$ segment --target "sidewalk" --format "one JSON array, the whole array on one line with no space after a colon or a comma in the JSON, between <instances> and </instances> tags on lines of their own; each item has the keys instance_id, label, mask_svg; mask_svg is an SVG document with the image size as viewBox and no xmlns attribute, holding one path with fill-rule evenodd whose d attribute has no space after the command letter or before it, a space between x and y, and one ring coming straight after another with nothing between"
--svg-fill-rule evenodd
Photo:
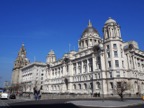
<instances>
[{"instance_id":1,"label":"sidewalk","mask_svg":"<svg viewBox=\"0 0 144 108\"><path fill-rule=\"evenodd\" d=\"M141 104L144 104L144 101L140 100L130 100L118 101L104 100L106 101L98 100L80 100L76 101L69 101L65 103L71 103L77 106L82 107L90 107L95 108L93 107L106 108L115 108L118 107L116 108L120 107L123 108L121 107L133 106Z\"/></svg>"}]
</instances>

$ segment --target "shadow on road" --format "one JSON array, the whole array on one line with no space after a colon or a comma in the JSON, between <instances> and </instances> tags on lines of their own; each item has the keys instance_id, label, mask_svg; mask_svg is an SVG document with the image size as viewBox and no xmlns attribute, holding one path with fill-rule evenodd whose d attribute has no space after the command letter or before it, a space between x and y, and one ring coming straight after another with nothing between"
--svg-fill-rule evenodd
<instances>
[{"instance_id":1,"label":"shadow on road","mask_svg":"<svg viewBox=\"0 0 144 108\"><path fill-rule=\"evenodd\" d=\"M12 105L11 108L79 108L79 107L69 103L65 104L64 103L62 104L49 104L41 105L43 104L39 105L32 104L30 105Z\"/></svg>"}]
</instances>

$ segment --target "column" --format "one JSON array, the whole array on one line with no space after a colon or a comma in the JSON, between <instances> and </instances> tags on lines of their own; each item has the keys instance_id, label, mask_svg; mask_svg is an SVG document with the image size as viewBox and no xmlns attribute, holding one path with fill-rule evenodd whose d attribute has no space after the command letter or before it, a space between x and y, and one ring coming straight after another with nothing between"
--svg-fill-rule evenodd
<instances>
[{"instance_id":1,"label":"column","mask_svg":"<svg viewBox=\"0 0 144 108\"><path fill-rule=\"evenodd\" d=\"M89 60L87 58L87 65L86 63L87 67L87 72L89 72Z\"/></svg>"},{"instance_id":2,"label":"column","mask_svg":"<svg viewBox=\"0 0 144 108\"><path fill-rule=\"evenodd\" d=\"M66 74L66 67L64 63L63 65L63 76L67 75Z\"/></svg>"},{"instance_id":3,"label":"column","mask_svg":"<svg viewBox=\"0 0 144 108\"><path fill-rule=\"evenodd\" d=\"M129 65L129 59L128 54L126 54L128 66L128 69L130 69L130 65L129 67L130 63Z\"/></svg>"},{"instance_id":4,"label":"column","mask_svg":"<svg viewBox=\"0 0 144 108\"><path fill-rule=\"evenodd\" d=\"M83 61L81 61L81 73L84 73L83 68Z\"/></svg>"},{"instance_id":5,"label":"column","mask_svg":"<svg viewBox=\"0 0 144 108\"><path fill-rule=\"evenodd\" d=\"M97 69L96 64L96 58L94 53L92 56L92 65L93 69L91 70L95 71Z\"/></svg>"},{"instance_id":6,"label":"column","mask_svg":"<svg viewBox=\"0 0 144 108\"><path fill-rule=\"evenodd\" d=\"M78 61L76 64L76 74L78 74Z\"/></svg>"}]
</instances>

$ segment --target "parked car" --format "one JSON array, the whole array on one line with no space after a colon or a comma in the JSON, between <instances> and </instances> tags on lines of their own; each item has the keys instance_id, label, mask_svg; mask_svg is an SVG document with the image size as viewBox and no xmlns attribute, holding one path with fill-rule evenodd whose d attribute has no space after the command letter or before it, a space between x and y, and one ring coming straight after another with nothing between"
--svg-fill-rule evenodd
<instances>
[{"instance_id":1,"label":"parked car","mask_svg":"<svg viewBox=\"0 0 144 108\"><path fill-rule=\"evenodd\" d=\"M10 94L10 97L8 98L12 99L16 99L16 95L14 94Z\"/></svg>"},{"instance_id":2,"label":"parked car","mask_svg":"<svg viewBox=\"0 0 144 108\"><path fill-rule=\"evenodd\" d=\"M1 99L8 99L9 97L8 93L4 92L2 92L0 96Z\"/></svg>"}]
</instances>

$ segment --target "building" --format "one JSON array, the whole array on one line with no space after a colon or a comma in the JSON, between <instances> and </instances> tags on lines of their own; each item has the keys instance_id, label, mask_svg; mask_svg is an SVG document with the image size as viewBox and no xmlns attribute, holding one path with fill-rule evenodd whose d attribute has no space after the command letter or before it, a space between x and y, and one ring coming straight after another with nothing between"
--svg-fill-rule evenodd
<instances>
[{"instance_id":1,"label":"building","mask_svg":"<svg viewBox=\"0 0 144 108\"><path fill-rule=\"evenodd\" d=\"M23 83L25 82L28 83L34 87L36 83L37 79L41 86L43 86L43 93L52 94L76 94L88 96L98 94L102 94L110 96L115 94L113 93L114 87L119 85L123 80L125 83L129 83L133 86L126 92L130 94L144 93L144 52L139 49L137 42L133 41L126 42L122 40L121 32L120 27L116 21L110 18L105 22L103 29L103 38L99 35L98 31L94 28L90 20L87 27L83 32L78 43L78 51L71 51L65 54L60 60L56 60L56 56L53 50L49 52L46 59L46 63L37 63L35 62L31 64L26 65L22 68L20 68L22 73L20 78ZM42 73L45 76L42 79ZM14 70L16 70L17 64ZM31 92L31 89L27 90Z\"/></svg>"},{"instance_id":2,"label":"building","mask_svg":"<svg viewBox=\"0 0 144 108\"><path fill-rule=\"evenodd\" d=\"M47 93L51 93L55 94L60 93L77 94L88 95L100 94L109 95L114 95L113 88L117 85L121 83L121 81L125 81L125 83L129 83L133 86L131 88L128 92L129 94L144 93L144 52L139 49L137 42L133 41L125 42L122 39L120 27L116 21L110 18L105 22L103 29L103 38L101 38L97 30L93 27L91 22L89 20L88 27L84 31L78 42L78 51L71 51L63 56L63 58L57 61L55 57L54 51L50 51L47 58L47 70L46 74L47 77L45 81L44 91Z\"/></svg>"},{"instance_id":3,"label":"building","mask_svg":"<svg viewBox=\"0 0 144 108\"><path fill-rule=\"evenodd\" d=\"M14 63L14 67L12 73L12 81L11 82L13 86L19 84L21 79L21 68L29 64L30 63L27 57L26 56L26 50L24 46L24 44L22 44L22 46L19 51L18 54L18 55Z\"/></svg>"},{"instance_id":4,"label":"building","mask_svg":"<svg viewBox=\"0 0 144 108\"><path fill-rule=\"evenodd\" d=\"M36 62L29 64L25 66L21 69L21 83L23 88L23 92L33 92L33 88L37 86L39 89L42 88L43 88L44 81L45 79L46 67L46 63Z\"/></svg>"}]
</instances>

